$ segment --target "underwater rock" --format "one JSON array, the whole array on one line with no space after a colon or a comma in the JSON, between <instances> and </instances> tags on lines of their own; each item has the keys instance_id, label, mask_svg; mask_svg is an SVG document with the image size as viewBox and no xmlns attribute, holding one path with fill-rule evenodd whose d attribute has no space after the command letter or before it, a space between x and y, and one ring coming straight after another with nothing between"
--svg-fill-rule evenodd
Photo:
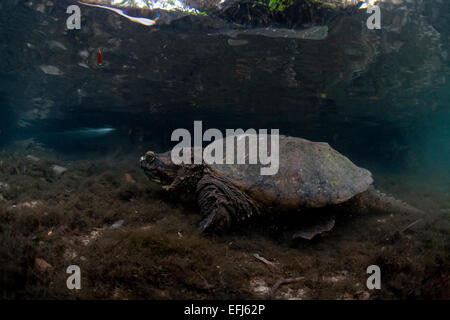
<instances>
[{"instance_id":1,"label":"underwater rock","mask_svg":"<svg viewBox=\"0 0 450 320\"><path fill-rule=\"evenodd\" d=\"M369 300L370 298L370 293L366 291L360 291L355 294L355 295L358 299L359 300Z\"/></svg>"},{"instance_id":2,"label":"underwater rock","mask_svg":"<svg viewBox=\"0 0 450 320\"><path fill-rule=\"evenodd\" d=\"M17 3L8 10L1 11L0 28L9 41L0 61L0 71L13 79L3 86L6 93L10 90L24 92L11 103L20 106L18 123L27 126L35 120L67 119L95 113L123 113L146 116L150 110L157 115L159 111L178 113L177 108L195 106L195 110L247 114L257 120L278 107L281 114L308 113L304 118L320 113L314 102L322 94L345 114L356 112L372 113L382 119L393 120L407 112L412 115L430 112L429 104L417 101L418 93L432 89L445 80L442 69L446 65L447 35L428 21L422 11L441 2L432 0L425 7L420 0L412 0L399 5L382 3L382 30L370 30L366 28L367 12L344 5L344 1L300 1L295 6L295 14L272 14L259 8L252 9L238 1L222 4L206 16L200 15L175 16L151 28L122 21L120 16L112 12L89 7L84 8L82 30L66 30L60 26L67 17L66 8L72 1L64 0L54 2L51 11L45 0L33 1L33 9L40 5L46 8L43 12L29 10L29 5ZM388 111L378 104L365 102L374 96L392 101ZM96 65L96 53L99 48L104 52L104 63L101 68ZM243 50L232 53L234 46L243 46L251 34L253 38ZM21 30L13 39L7 35L10 29ZM244 26L247 9L250 9L251 22ZM10 21L11 9L16 16L28 18ZM286 121L292 121L299 126L298 117L289 117ZM352 105L348 104L348 98L362 100ZM42 98L42 105L36 106L35 97ZM51 107L46 105L45 100L54 102ZM156 13L147 12L152 19ZM128 68L124 77L124 64ZM219 34L213 38L207 34Z\"/></svg>"},{"instance_id":3,"label":"underwater rock","mask_svg":"<svg viewBox=\"0 0 450 320\"><path fill-rule=\"evenodd\" d=\"M79 65L79 66L84 68L89 69L89 66L86 64L81 62L77 64Z\"/></svg>"},{"instance_id":4,"label":"underwater rock","mask_svg":"<svg viewBox=\"0 0 450 320\"><path fill-rule=\"evenodd\" d=\"M125 175L125 181L128 183L132 183L132 184L136 183L136 182L132 176L131 174L127 173Z\"/></svg>"},{"instance_id":5,"label":"underwater rock","mask_svg":"<svg viewBox=\"0 0 450 320\"><path fill-rule=\"evenodd\" d=\"M270 291L270 287L269 287L264 279L252 279L250 282L250 287L251 291L258 295L264 296L268 295Z\"/></svg>"},{"instance_id":6,"label":"underwater rock","mask_svg":"<svg viewBox=\"0 0 450 320\"><path fill-rule=\"evenodd\" d=\"M64 167L57 165L53 165L51 168L54 173L58 176L60 176L65 173L68 169Z\"/></svg>"},{"instance_id":7,"label":"underwater rock","mask_svg":"<svg viewBox=\"0 0 450 320\"><path fill-rule=\"evenodd\" d=\"M41 205L42 203L42 202L38 200L34 200L32 201L31 201L20 203L16 205L11 206L11 209L21 209L25 208L34 209Z\"/></svg>"},{"instance_id":8,"label":"underwater rock","mask_svg":"<svg viewBox=\"0 0 450 320\"><path fill-rule=\"evenodd\" d=\"M79 56L84 59L87 59L89 57L89 53L88 50L82 50L79 52Z\"/></svg>"},{"instance_id":9,"label":"underwater rock","mask_svg":"<svg viewBox=\"0 0 450 320\"><path fill-rule=\"evenodd\" d=\"M39 67L45 73L51 75L59 76L63 74L62 73L58 67L50 65L44 65Z\"/></svg>"},{"instance_id":10,"label":"underwater rock","mask_svg":"<svg viewBox=\"0 0 450 320\"><path fill-rule=\"evenodd\" d=\"M78 257L78 253L73 249L71 248L67 248L64 253L63 256L66 261L71 261L76 258Z\"/></svg>"},{"instance_id":11,"label":"underwater rock","mask_svg":"<svg viewBox=\"0 0 450 320\"><path fill-rule=\"evenodd\" d=\"M285 291L281 291L279 294L280 298L286 300L301 300L308 299L308 297L307 295L309 291L306 289L302 289L294 290L290 288L289 288Z\"/></svg>"},{"instance_id":12,"label":"underwater rock","mask_svg":"<svg viewBox=\"0 0 450 320\"><path fill-rule=\"evenodd\" d=\"M119 228L124 224L124 220L120 220L116 221L113 225L112 223L111 228L115 229Z\"/></svg>"},{"instance_id":13,"label":"underwater rock","mask_svg":"<svg viewBox=\"0 0 450 320\"><path fill-rule=\"evenodd\" d=\"M235 38L241 35L252 36L262 36L270 38L298 39L309 40L323 40L327 38L328 34L328 26L315 26L308 29L302 30L298 30L282 28L274 28L268 27L264 28L244 29L238 29L215 33Z\"/></svg>"},{"instance_id":14,"label":"underwater rock","mask_svg":"<svg viewBox=\"0 0 450 320\"><path fill-rule=\"evenodd\" d=\"M39 271L39 272L44 273L48 271L53 268L48 262L41 258L35 258L34 263L35 268Z\"/></svg>"},{"instance_id":15,"label":"underwater rock","mask_svg":"<svg viewBox=\"0 0 450 320\"><path fill-rule=\"evenodd\" d=\"M31 161L34 162L39 162L40 160L39 158L32 155L28 155L27 154L26 159Z\"/></svg>"},{"instance_id":16,"label":"underwater rock","mask_svg":"<svg viewBox=\"0 0 450 320\"><path fill-rule=\"evenodd\" d=\"M68 50L66 46L60 42L53 40L52 40L48 42L48 45L50 49L57 49L64 50L64 51Z\"/></svg>"},{"instance_id":17,"label":"underwater rock","mask_svg":"<svg viewBox=\"0 0 450 320\"><path fill-rule=\"evenodd\" d=\"M0 183L0 191L6 191L10 188L9 185L9 184L1 182Z\"/></svg>"},{"instance_id":18,"label":"underwater rock","mask_svg":"<svg viewBox=\"0 0 450 320\"><path fill-rule=\"evenodd\" d=\"M248 44L248 41L246 40L242 40L228 39L227 42L230 46L242 46Z\"/></svg>"},{"instance_id":19,"label":"underwater rock","mask_svg":"<svg viewBox=\"0 0 450 320\"><path fill-rule=\"evenodd\" d=\"M349 279L349 273L347 270L343 270L336 274L328 277L323 277L323 280L327 282L337 283L340 282L345 281Z\"/></svg>"},{"instance_id":20,"label":"underwater rock","mask_svg":"<svg viewBox=\"0 0 450 320\"><path fill-rule=\"evenodd\" d=\"M5 199L2 193L3 192L8 193L6 192L10 189L9 184L1 182L0 183L0 202L6 201L5 200Z\"/></svg>"},{"instance_id":21,"label":"underwater rock","mask_svg":"<svg viewBox=\"0 0 450 320\"><path fill-rule=\"evenodd\" d=\"M103 235L102 230L103 229L97 229L99 230L94 230L89 234L84 236L80 236L79 239L81 243L85 246L88 246L92 241L96 241L97 240Z\"/></svg>"},{"instance_id":22,"label":"underwater rock","mask_svg":"<svg viewBox=\"0 0 450 320\"><path fill-rule=\"evenodd\" d=\"M325 234L333 229L335 224L335 220L334 217L327 220L323 221L317 225L312 226L304 228L298 232L293 235L293 239L300 238L308 240L312 240L315 237L319 235Z\"/></svg>"}]
</instances>

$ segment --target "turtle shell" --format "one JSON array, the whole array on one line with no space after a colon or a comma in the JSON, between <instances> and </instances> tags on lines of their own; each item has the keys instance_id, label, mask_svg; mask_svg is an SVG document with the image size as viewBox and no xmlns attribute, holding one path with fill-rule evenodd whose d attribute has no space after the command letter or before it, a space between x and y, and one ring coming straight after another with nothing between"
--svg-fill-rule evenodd
<instances>
[{"instance_id":1,"label":"turtle shell","mask_svg":"<svg viewBox=\"0 0 450 320\"><path fill-rule=\"evenodd\" d=\"M313 142L299 138L279 135L279 171L272 175L261 175L261 168L269 166L260 164L259 157L256 165L248 163L252 156L258 155L257 147L250 148L246 137L260 141L256 145L268 146L262 151L271 150L270 142L272 138L269 134L265 140L260 136L251 134L247 135L235 135L232 139L236 138L234 146L235 159L231 162L236 163L237 140L246 139L245 158L245 164L226 164L227 160L224 156L223 163L210 165L211 169L217 174L224 176L253 199L268 208L279 210L295 210L301 208L313 208L342 203L356 195L367 190L373 181L371 174L368 170L358 167L346 157L335 150L328 143L320 142ZM205 152L210 152L222 142L224 146L224 153L226 157L226 142L229 138L215 141L205 148Z\"/></svg>"}]
</instances>

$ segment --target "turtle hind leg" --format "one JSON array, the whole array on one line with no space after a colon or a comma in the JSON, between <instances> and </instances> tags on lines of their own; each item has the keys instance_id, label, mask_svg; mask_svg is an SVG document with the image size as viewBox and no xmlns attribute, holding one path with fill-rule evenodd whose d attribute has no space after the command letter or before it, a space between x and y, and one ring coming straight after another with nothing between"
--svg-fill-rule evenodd
<instances>
[{"instance_id":1,"label":"turtle hind leg","mask_svg":"<svg viewBox=\"0 0 450 320\"><path fill-rule=\"evenodd\" d=\"M200 224L199 231L204 232L212 230L222 230L228 228L233 221L241 221L259 212L257 207L250 198L241 191L225 178L206 174L199 182L197 186L197 198L201 213L204 219Z\"/></svg>"},{"instance_id":2,"label":"turtle hind leg","mask_svg":"<svg viewBox=\"0 0 450 320\"><path fill-rule=\"evenodd\" d=\"M397 213L416 215L421 215L425 213L423 211L412 206L391 196L385 194L379 191L372 187L371 186L368 190L354 197L354 201L350 200L354 204L359 208L367 210L373 210L382 212Z\"/></svg>"}]
</instances>

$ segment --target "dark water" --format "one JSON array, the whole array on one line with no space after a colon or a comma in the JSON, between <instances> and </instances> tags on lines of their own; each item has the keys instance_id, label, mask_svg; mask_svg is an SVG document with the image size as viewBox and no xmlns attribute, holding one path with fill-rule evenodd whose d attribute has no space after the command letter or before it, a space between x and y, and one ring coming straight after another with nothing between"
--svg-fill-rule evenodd
<instances>
[{"instance_id":1,"label":"dark water","mask_svg":"<svg viewBox=\"0 0 450 320\"><path fill-rule=\"evenodd\" d=\"M355 105L355 109L369 107L376 113L378 108L389 109L389 101L364 102L344 101L337 103L333 101L310 101L310 108L314 110L314 114L288 106L282 112L278 112L279 106L262 106L256 118L248 114L237 112L186 111L189 107L180 105L169 111L148 115L135 115L105 112L75 118L38 123L28 128L14 128L14 108L4 108L2 140L5 145L14 140L33 138L58 152L78 155L95 150L99 152L110 151L120 146L130 150L143 150L139 148L165 151L176 143L170 141L171 133L178 128L185 128L192 132L194 121L202 121L204 131L210 128L217 128L224 132L228 128L279 129L281 134L301 137L314 141L325 141L330 143L333 147L357 162L373 170L398 171L407 174L426 175L432 173L439 173L446 177L450 172L450 116L449 95L450 88L443 86L433 99L437 106L436 111L417 116L410 116L396 121L384 120L378 114L372 115L342 113L339 109ZM86 135L77 133L89 128L115 128L114 132ZM235 108L246 110L245 105Z\"/></svg>"},{"instance_id":2,"label":"dark water","mask_svg":"<svg viewBox=\"0 0 450 320\"><path fill-rule=\"evenodd\" d=\"M323 56L318 53L326 48L325 42L301 41L259 37L247 38L251 42L244 48L227 46L228 37L216 36L212 37L206 32L196 30L192 39L195 49L187 47L186 37L193 33L189 26L176 22L150 35L149 41L155 37L166 40L169 59L158 61L159 67L169 73L161 84L155 84L151 78L132 78L124 84L132 98L144 94L149 102L160 95L162 100L155 112L144 112L147 107L141 98L139 104L129 105L124 102L122 111L107 106L108 102L100 103L104 96L95 97L96 81L101 85L103 79L91 74L82 87L88 91L88 98L73 102L61 101L50 98L56 111L42 119L30 119L25 126L18 126L23 113L32 108L30 100L22 99L22 94L35 85L39 88L35 91L42 99L62 89L52 89L53 77L38 85L42 79L24 76L24 71L14 74L14 63L4 66L0 79L4 84L1 90L0 143L5 146L16 140L33 138L56 151L73 154L96 151L103 153L120 145L128 150L167 149L173 144L170 140L171 132L178 127L192 130L194 120L202 120L204 129L211 128L278 128L282 134L302 137L318 141L326 141L356 162L373 170L396 171L409 175L425 175L439 172L446 177L450 169L450 87L444 82L448 75L449 61L444 59L428 69L438 68L429 77L445 79L437 85L431 82L414 90L414 78L426 82L413 72L418 62L428 63L424 57L415 57L413 52L401 51L396 54L383 54L363 72L352 74L353 79L330 90L325 89L337 71L332 66L338 63L351 64L351 59L343 62L336 60L337 55L332 51ZM429 23L440 36L441 53L444 58L448 47L448 5L435 2L423 5L419 0L415 6L409 6L407 10L417 10L424 22ZM235 68L238 60L255 75L249 82L239 82L220 73L228 68ZM69 131L84 128L99 128L112 127L117 130L110 134L89 137L63 134ZM25 49L5 48L4 55L13 56L15 51L24 64L21 68L36 69L31 55L27 57ZM400 85L389 83L399 69L395 69L395 64L404 64L404 68L411 69L411 80L403 80ZM297 88L293 89L279 76L289 67L296 71ZM40 57L35 63L56 62L52 49L38 49ZM79 88L78 83L71 83L70 74L65 77L63 88L67 94ZM405 47L412 46L415 38L409 35L395 34ZM269 58L277 60L270 77L258 73L272 62ZM222 46L220 55L208 54L208 48L213 43ZM43 30L35 40L32 34L25 41L46 41ZM172 75L176 81L176 87L163 88ZM109 78L118 75L115 71L107 67L103 71ZM200 52L197 58L182 54L183 50ZM105 18L104 13L100 10L92 12L93 18ZM196 105L192 104L189 94L201 96ZM316 64L323 64L323 68L318 75L316 69L307 70ZM119 30L107 30L116 39L121 37ZM183 86L192 87L203 87L196 92L190 89L184 90ZM335 17L327 22L332 26L340 19ZM171 95L176 96L175 102L166 101ZM155 52L147 52L148 59L152 59ZM41 17L37 15L28 22L38 21ZM341 50L356 50L344 45ZM165 51L158 47L159 54L163 55ZM35 15L37 11L23 11ZM301 73L301 69L307 69L306 74ZM49 34L48 40L56 38ZM128 61L122 56L123 64ZM332 36L330 42L336 41Z\"/></svg>"},{"instance_id":3,"label":"dark water","mask_svg":"<svg viewBox=\"0 0 450 320\"><path fill-rule=\"evenodd\" d=\"M277 83L277 75L272 78L259 78L250 86L240 87L232 82L226 85L228 93L215 97L211 96L193 109L188 102L163 105L156 112L146 113L110 112L107 106L96 106L92 111L90 104L81 102L77 107L82 111L75 110L53 120L32 121L28 127L17 127L18 109L22 110L28 106L17 106L16 102L21 91L3 89L1 97L1 143L5 145L16 139L34 138L48 146L62 152L81 153L120 144L162 150L171 146L170 135L175 128L192 128L194 120L202 120L204 128L257 128L280 128L280 133L320 141L326 141L352 159L373 169L400 170L412 174L425 174L431 171L441 171L445 176L450 170L450 112L448 84L426 88L405 98L401 88L388 96L369 100L370 92L350 99L341 97L321 98L314 91L314 85L307 84L306 94L294 94L290 91L284 91L284 83ZM289 48L295 41L258 37L250 42L253 48L241 52L247 60L263 59L269 51L277 51L280 44ZM116 128L114 134L95 137L69 136L60 133L81 128L101 128L109 126ZM369 71L339 90L346 92L370 90L368 80L381 74ZM210 61L190 61L180 56L180 62L185 62L195 73L197 68L216 68L217 63L228 63L227 59L220 57L210 58ZM449 30L442 30L447 22L436 12L430 9L428 20L438 25L442 41L448 36ZM25 85L9 73L2 75L2 81L8 84L7 88L20 88ZM289 51L270 54L287 61L294 56L302 61L303 51L290 49L296 53L291 55ZM443 65L438 74L432 76L446 78L448 74L448 66ZM308 54L300 64L315 63ZM211 38L203 34L204 41L205 51ZM133 95L139 95L140 84L136 83ZM402 108L398 108L398 101L391 103L397 99L404 99ZM44 86L44 95L51 92L53 88ZM217 83L228 81L217 74ZM212 41L222 41L226 47L226 39L219 38ZM384 63L379 63L371 69L383 67ZM235 50L230 46L225 50ZM186 83L193 79L185 78ZM221 106L217 111L215 105Z\"/></svg>"}]
</instances>

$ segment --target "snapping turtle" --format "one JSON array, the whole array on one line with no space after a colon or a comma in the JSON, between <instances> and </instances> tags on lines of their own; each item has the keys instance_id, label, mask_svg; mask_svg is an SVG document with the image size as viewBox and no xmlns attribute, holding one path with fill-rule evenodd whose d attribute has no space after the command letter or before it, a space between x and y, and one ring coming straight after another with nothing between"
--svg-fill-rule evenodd
<instances>
[{"instance_id":1,"label":"snapping turtle","mask_svg":"<svg viewBox=\"0 0 450 320\"><path fill-rule=\"evenodd\" d=\"M302 212L307 209L335 206L345 203L358 210L370 208L390 212L420 213L418 209L384 194L371 187L373 180L370 172L353 164L350 160L323 142L313 142L299 138L279 135L279 171L273 175L261 175L261 164L190 164L175 165L171 160L171 152L157 154L149 150L140 160L141 167L149 179L163 185L164 190L195 193L202 214L204 218L200 225L200 232L215 229L222 229L229 226L232 222L239 222L258 214L286 212ZM293 236L310 239L323 231L329 231L334 225L334 218L311 229L300 232ZM245 160L249 158L249 152L258 152L247 147Z\"/></svg>"}]
</instances>

